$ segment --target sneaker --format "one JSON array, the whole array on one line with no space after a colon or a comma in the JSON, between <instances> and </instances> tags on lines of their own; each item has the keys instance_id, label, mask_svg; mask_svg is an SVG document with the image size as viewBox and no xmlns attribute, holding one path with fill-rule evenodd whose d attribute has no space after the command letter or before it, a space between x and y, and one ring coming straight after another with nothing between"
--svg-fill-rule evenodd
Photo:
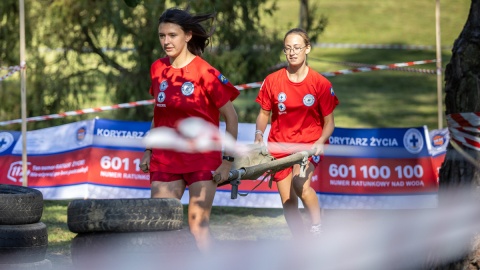
<instances>
[{"instance_id":1,"label":"sneaker","mask_svg":"<svg viewBox=\"0 0 480 270\"><path fill-rule=\"evenodd\" d=\"M320 224L316 225L312 225L310 229L310 233L315 237L320 237L323 232L322 227L322 225Z\"/></svg>"}]
</instances>

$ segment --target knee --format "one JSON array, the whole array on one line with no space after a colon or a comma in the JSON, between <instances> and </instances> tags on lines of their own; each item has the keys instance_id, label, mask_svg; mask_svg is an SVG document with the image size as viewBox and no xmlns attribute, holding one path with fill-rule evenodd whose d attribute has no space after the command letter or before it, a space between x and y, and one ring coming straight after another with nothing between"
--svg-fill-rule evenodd
<instances>
[{"instance_id":1,"label":"knee","mask_svg":"<svg viewBox=\"0 0 480 270\"><path fill-rule=\"evenodd\" d=\"M188 217L188 221L191 233L198 233L202 231L207 229L208 230L209 225L209 221L208 217L196 214L190 214Z\"/></svg>"},{"instance_id":2,"label":"knee","mask_svg":"<svg viewBox=\"0 0 480 270\"><path fill-rule=\"evenodd\" d=\"M312 187L308 186L302 186L304 187L299 187L298 190L296 188L295 190L298 197L301 198L302 201L306 199L311 198L314 196L316 196L316 192L315 191Z\"/></svg>"},{"instance_id":3,"label":"knee","mask_svg":"<svg viewBox=\"0 0 480 270\"><path fill-rule=\"evenodd\" d=\"M288 199L283 202L283 208L286 210L293 209L297 209L298 207L298 200L294 199Z\"/></svg>"}]
</instances>

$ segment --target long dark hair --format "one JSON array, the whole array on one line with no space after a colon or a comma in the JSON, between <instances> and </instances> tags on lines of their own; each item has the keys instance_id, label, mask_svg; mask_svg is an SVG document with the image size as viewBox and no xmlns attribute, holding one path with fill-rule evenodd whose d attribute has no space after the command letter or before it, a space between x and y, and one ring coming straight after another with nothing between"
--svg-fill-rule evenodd
<instances>
[{"instance_id":1,"label":"long dark hair","mask_svg":"<svg viewBox=\"0 0 480 270\"><path fill-rule=\"evenodd\" d=\"M206 47L209 43L209 39L212 35L214 31L215 27L213 25L208 33L207 32L201 23L201 22L212 19L212 26L215 19L216 13L212 13L195 15L190 14L187 10L184 10L176 8L168 8L160 17L158 22L159 26L162 23L171 23L176 24L180 26L184 32L192 31L192 37L187 46L188 50L195 55L202 55Z\"/></svg>"}]
</instances>

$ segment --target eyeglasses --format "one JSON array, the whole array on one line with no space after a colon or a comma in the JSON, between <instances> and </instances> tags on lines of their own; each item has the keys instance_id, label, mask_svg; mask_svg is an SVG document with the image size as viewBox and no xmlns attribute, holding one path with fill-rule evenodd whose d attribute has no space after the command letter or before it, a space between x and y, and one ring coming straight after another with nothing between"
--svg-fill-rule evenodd
<instances>
[{"instance_id":1,"label":"eyeglasses","mask_svg":"<svg viewBox=\"0 0 480 270\"><path fill-rule=\"evenodd\" d=\"M302 50L303 49L306 47L307 47L307 45L303 47L299 47L287 48L285 47L283 50L284 54L288 54L292 52L293 50L294 54L299 54Z\"/></svg>"}]
</instances>

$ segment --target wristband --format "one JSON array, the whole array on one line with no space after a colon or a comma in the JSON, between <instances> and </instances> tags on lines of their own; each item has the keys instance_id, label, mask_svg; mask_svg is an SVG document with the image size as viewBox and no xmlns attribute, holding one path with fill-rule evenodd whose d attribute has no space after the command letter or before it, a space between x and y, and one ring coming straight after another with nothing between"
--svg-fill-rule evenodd
<instances>
[{"instance_id":1,"label":"wristband","mask_svg":"<svg viewBox=\"0 0 480 270\"><path fill-rule=\"evenodd\" d=\"M228 162L233 162L234 161L234 157L230 156L223 156L222 159L225 160L230 161Z\"/></svg>"},{"instance_id":2,"label":"wristband","mask_svg":"<svg viewBox=\"0 0 480 270\"><path fill-rule=\"evenodd\" d=\"M259 130L256 130L255 132L255 136L256 134L260 134L263 138L263 131Z\"/></svg>"}]
</instances>

